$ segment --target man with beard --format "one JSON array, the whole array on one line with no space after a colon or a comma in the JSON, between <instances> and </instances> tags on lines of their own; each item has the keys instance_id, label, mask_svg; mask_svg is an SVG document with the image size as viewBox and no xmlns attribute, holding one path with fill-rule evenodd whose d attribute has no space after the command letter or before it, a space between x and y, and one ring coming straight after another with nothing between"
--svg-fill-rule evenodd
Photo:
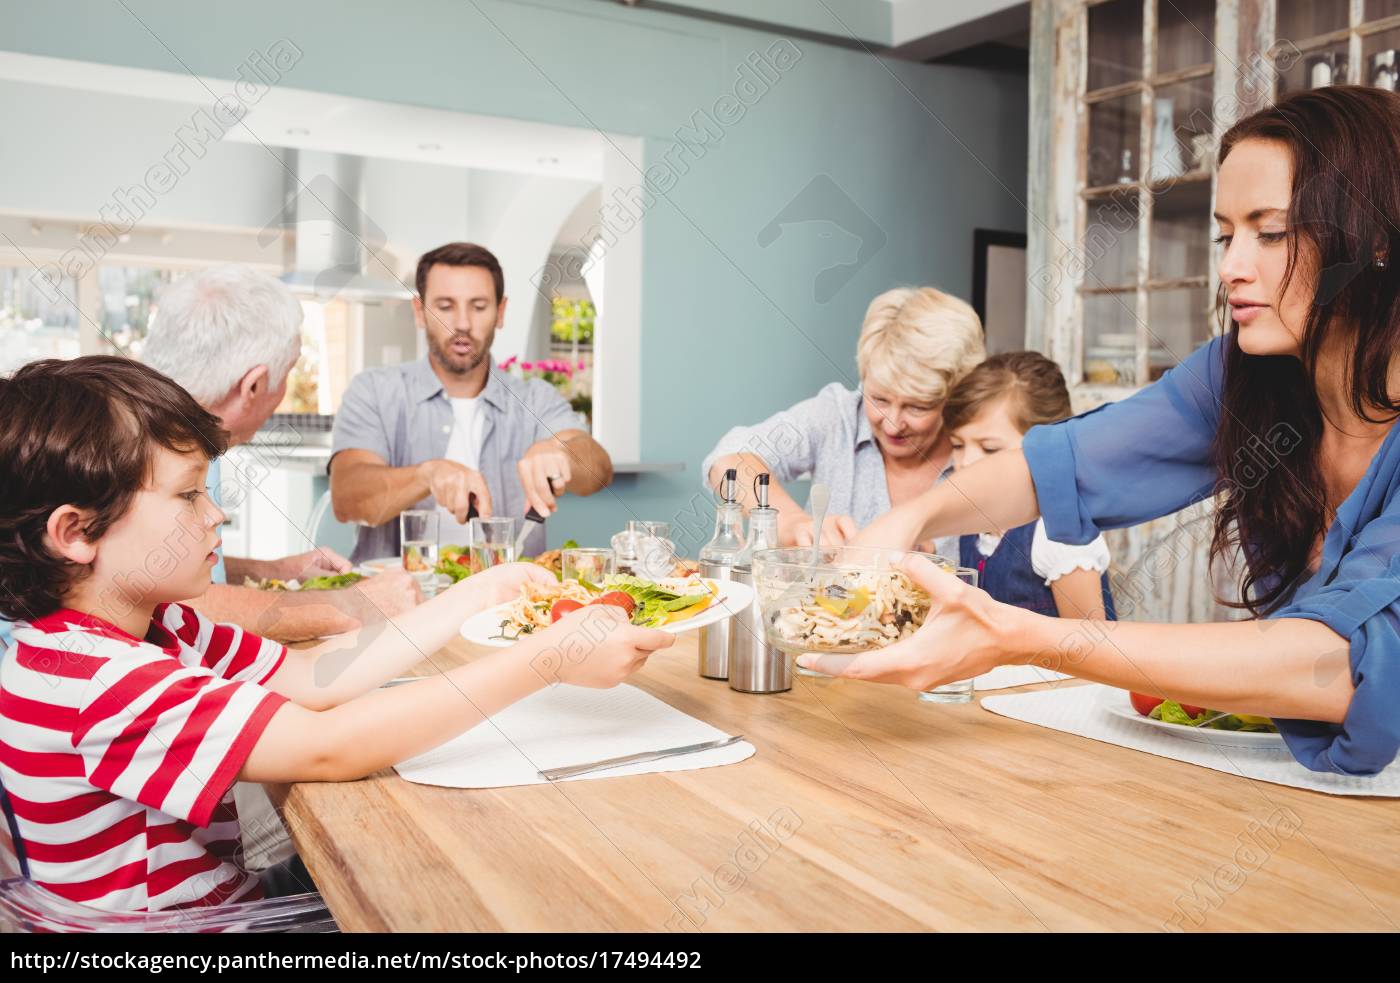
<instances>
[{"instance_id":1,"label":"man with beard","mask_svg":"<svg viewBox=\"0 0 1400 983\"><path fill-rule=\"evenodd\" d=\"M480 515L523 516L530 507L546 516L554 512L562 492L590 495L611 482L612 466L607 452L587 434L586 423L551 385L541 380L522 381L495 368L489 352L507 307L501 265L489 250L471 243L450 243L426 253L417 264L414 309L417 326L426 332L428 356L412 363L366 370L352 379L335 419L330 474L333 511L339 521L361 523L351 561L398 555L400 511L437 506L451 516L439 533L442 543L465 543L468 513L473 504ZM526 556L544 550L543 530L537 528L525 545Z\"/></svg>"}]
</instances>

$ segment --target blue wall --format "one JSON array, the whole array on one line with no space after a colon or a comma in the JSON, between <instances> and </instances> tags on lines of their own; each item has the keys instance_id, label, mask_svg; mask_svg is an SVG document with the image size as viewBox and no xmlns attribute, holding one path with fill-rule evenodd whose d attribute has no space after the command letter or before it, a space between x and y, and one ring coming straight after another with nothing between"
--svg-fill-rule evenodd
<instances>
[{"instance_id":1,"label":"blue wall","mask_svg":"<svg viewBox=\"0 0 1400 983\"><path fill-rule=\"evenodd\" d=\"M649 165L666 157L686 161L686 171L647 213L643 230L643 459L686 462L684 474L623 478L592 499L570 499L551 523L551 541L603 542L630 517L670 519L693 508L701 458L729 426L768 415L837 379L855 384L854 345L864 308L874 295L896 285L930 283L970 297L973 228L1025 229L1027 97L1025 77L959 67L917 65L876 58L859 50L794 40L800 58L707 148L679 156L673 148L677 131L732 92L747 55L769 51L777 35L595 0L401 0L392 4L250 1L220 6L163 0L125 0L86 0L72 3L10 5L0 47L29 53L228 78L252 54L285 37L304 53L283 83L299 88L642 135ZM830 297L814 295L819 272L856 256L855 221L792 224L765 248L758 235L805 188L820 205L852 205L871 220L864 241L884 244Z\"/></svg>"}]
</instances>

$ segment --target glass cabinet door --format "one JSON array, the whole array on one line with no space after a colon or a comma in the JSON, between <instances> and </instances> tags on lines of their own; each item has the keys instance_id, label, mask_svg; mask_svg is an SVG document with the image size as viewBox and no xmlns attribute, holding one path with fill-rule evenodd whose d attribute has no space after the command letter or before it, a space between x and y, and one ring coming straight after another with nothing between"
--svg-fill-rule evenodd
<instances>
[{"instance_id":1,"label":"glass cabinet door","mask_svg":"<svg viewBox=\"0 0 1400 983\"><path fill-rule=\"evenodd\" d=\"M1085 89L1086 150L1081 182L1083 275L1079 289L1081 379L1090 383L1130 387L1144 385L1181 360L1212 333L1210 225L1214 145L1216 3L1212 0L1111 0L1086 7Z\"/></svg>"},{"instance_id":2,"label":"glass cabinet door","mask_svg":"<svg viewBox=\"0 0 1400 983\"><path fill-rule=\"evenodd\" d=\"M1073 383L1130 389L1150 383L1230 323L1220 310L1213 214L1219 136L1238 118L1291 94L1343 82L1400 90L1400 0L1047 0L1036 38L1047 121L1033 121L1033 133L1049 133L1039 144L1032 190L1039 218L1040 263L1030 282L1041 294L1028 322L1028 337L1060 362ZM1085 392L1084 405L1122 394Z\"/></svg>"}]
</instances>

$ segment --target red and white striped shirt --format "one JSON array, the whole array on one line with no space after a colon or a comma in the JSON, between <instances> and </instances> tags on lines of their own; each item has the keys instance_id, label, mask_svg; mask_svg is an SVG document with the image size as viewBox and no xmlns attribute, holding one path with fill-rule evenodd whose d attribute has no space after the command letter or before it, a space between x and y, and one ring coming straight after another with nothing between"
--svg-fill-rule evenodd
<instances>
[{"instance_id":1,"label":"red and white striped shirt","mask_svg":"<svg viewBox=\"0 0 1400 983\"><path fill-rule=\"evenodd\" d=\"M13 628L14 643L0 662L0 775L11 802L32 879L62 897L108 910L135 911L213 905L262 897L259 879L245 869L232 783L273 714L287 700L262 686L284 660L286 648L230 625L215 624L184 604L158 605L145 639L138 639L100 618L65 609Z\"/></svg>"}]
</instances>

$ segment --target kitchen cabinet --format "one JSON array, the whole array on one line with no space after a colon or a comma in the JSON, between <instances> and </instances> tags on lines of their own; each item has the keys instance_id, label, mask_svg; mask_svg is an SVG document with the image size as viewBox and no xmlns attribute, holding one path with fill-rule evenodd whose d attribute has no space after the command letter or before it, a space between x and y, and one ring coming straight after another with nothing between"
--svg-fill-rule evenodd
<instances>
[{"instance_id":1,"label":"kitchen cabinet","mask_svg":"<svg viewBox=\"0 0 1400 983\"><path fill-rule=\"evenodd\" d=\"M1052 356L1063 368L1078 411L1129 395L1158 377L1222 329L1212 214L1216 188L1215 155L1219 139L1234 122L1286 93L1336 82L1395 87L1400 34L1400 0L1033 0L1032 11L1026 346ZM1209 502L1186 512L1109 535L1115 574L1136 598L1119 611L1134 620L1211 620L1226 615L1208 591Z\"/></svg>"}]
</instances>

